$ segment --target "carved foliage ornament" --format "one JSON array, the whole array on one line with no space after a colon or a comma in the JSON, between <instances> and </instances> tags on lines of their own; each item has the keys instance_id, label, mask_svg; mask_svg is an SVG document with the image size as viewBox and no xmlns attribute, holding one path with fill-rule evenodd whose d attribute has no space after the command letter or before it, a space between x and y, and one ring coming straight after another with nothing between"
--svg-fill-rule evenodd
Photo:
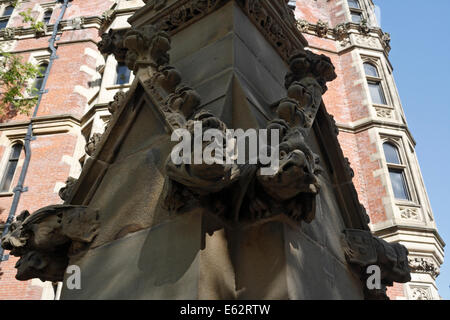
<instances>
[{"instance_id":1,"label":"carved foliage ornament","mask_svg":"<svg viewBox=\"0 0 450 320\"><path fill-rule=\"evenodd\" d=\"M367 19L362 19L359 25L360 31L364 34L368 34L370 31L370 27L368 22Z\"/></svg>"},{"instance_id":2,"label":"carved foliage ornament","mask_svg":"<svg viewBox=\"0 0 450 320\"><path fill-rule=\"evenodd\" d=\"M129 69L136 72L140 66L151 66L156 67L167 64L170 60L168 52L170 48L170 36L165 32L152 25L147 25L139 28L132 28L125 33L124 37L123 44L128 50L126 55L125 62Z\"/></svg>"},{"instance_id":3,"label":"carved foliage ornament","mask_svg":"<svg viewBox=\"0 0 450 320\"><path fill-rule=\"evenodd\" d=\"M16 264L17 272L16 279L21 280L28 280L34 278L38 278L43 281L62 281L70 256L79 254L85 250L97 235L99 226L97 211L82 206L62 205L53 205L40 209L31 215L27 211L23 211L12 224L9 231L2 239L2 247L7 250L13 255L20 258Z\"/></svg>"},{"instance_id":4,"label":"carved foliage ornament","mask_svg":"<svg viewBox=\"0 0 450 320\"><path fill-rule=\"evenodd\" d=\"M150 6L150 8L151 8L155 10L159 10L165 7L167 3L167 0L143 0L144 3Z\"/></svg>"},{"instance_id":5,"label":"carved foliage ornament","mask_svg":"<svg viewBox=\"0 0 450 320\"><path fill-rule=\"evenodd\" d=\"M160 18L155 24L159 29L168 32L174 30L192 20L200 17L211 12L226 2L228 0L194 0L190 1L186 1L177 7L171 8L170 9L167 14ZM165 5L161 4L166 2L165 1L160 1L154 1L154 10L161 10Z\"/></svg>"},{"instance_id":6,"label":"carved foliage ornament","mask_svg":"<svg viewBox=\"0 0 450 320\"><path fill-rule=\"evenodd\" d=\"M431 294L429 289L425 287L413 287L411 296L412 300L432 300Z\"/></svg>"},{"instance_id":7,"label":"carved foliage ornament","mask_svg":"<svg viewBox=\"0 0 450 320\"><path fill-rule=\"evenodd\" d=\"M348 24L344 23L343 23L336 25L333 31L334 34L336 39L341 41L347 37L348 37Z\"/></svg>"},{"instance_id":8,"label":"carved foliage ornament","mask_svg":"<svg viewBox=\"0 0 450 320\"><path fill-rule=\"evenodd\" d=\"M290 57L295 49L292 40L287 37L287 33L283 27L287 21L287 25L292 25L295 29L296 21L292 9L287 5L288 1L282 0L271 1L279 17L278 20L271 11L272 6L266 3L270 1L252 0L239 0L238 2L246 13L254 23L278 51L283 58L286 59Z\"/></svg>"}]
</instances>

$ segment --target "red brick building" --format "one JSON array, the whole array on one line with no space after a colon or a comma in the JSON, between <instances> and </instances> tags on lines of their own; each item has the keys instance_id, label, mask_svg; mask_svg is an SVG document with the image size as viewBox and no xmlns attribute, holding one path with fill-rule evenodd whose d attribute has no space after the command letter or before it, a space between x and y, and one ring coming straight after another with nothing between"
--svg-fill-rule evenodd
<instances>
[{"instance_id":1,"label":"red brick building","mask_svg":"<svg viewBox=\"0 0 450 320\"><path fill-rule=\"evenodd\" d=\"M330 84L324 100L329 112L333 114L340 130L339 141L355 173L354 182L360 198L370 217L372 232L388 241L400 242L409 249L413 277L410 283L393 287L388 293L394 299L439 299L435 279L443 262L443 241L439 236L414 150L415 142L408 128L389 62L389 35L378 27L373 0L298 0L289 2L295 10L299 28L307 39L310 50L330 56L335 66L338 78ZM96 48L102 32L129 27L126 19L145 3L140 0L75 0L71 1L23 0L14 9L8 1L0 1L0 46L2 50L19 54L27 61L37 64L47 71L48 76L34 82L35 86L41 86L41 98L32 117L10 113L4 116L0 124L0 222L5 223L10 213L18 214L27 208L30 212L47 205L62 202L57 193L69 176L78 177L85 158L84 148L87 140L96 133L101 133L108 118L107 104L118 90L127 90L134 76L111 56L103 57ZM52 284L38 281L19 282L14 279L16 258L10 257L1 263L0 299L34 299L53 298L54 294ZM36 20L45 22L44 30L37 30L24 22L19 13L29 9ZM22 186L20 176L27 163L26 154L31 158Z\"/></svg>"}]
</instances>

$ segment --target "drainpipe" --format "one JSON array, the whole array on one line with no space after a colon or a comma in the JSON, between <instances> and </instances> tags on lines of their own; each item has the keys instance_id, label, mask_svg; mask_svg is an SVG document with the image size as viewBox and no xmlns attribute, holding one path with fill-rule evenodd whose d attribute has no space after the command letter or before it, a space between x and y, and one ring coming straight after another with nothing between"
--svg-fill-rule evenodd
<instances>
[{"instance_id":1,"label":"drainpipe","mask_svg":"<svg viewBox=\"0 0 450 320\"><path fill-rule=\"evenodd\" d=\"M28 126L26 135L24 139L25 158L17 185L13 190L14 196L8 217L2 234L2 239L8 232L10 226L14 219L20 198L22 193L28 191L28 187L23 186L31 158L31 153L30 142L36 139L33 135L33 120L37 115L43 95L48 92L48 90L44 90L54 61L57 57L56 52L55 43L60 22L61 22L67 8L69 0L64 0L58 19L55 21L52 35L49 41L49 48L52 52L50 58L47 70L46 71L40 91L38 93L38 100ZM4 255L4 250L0 245L0 263L9 259L9 255Z\"/></svg>"}]
</instances>

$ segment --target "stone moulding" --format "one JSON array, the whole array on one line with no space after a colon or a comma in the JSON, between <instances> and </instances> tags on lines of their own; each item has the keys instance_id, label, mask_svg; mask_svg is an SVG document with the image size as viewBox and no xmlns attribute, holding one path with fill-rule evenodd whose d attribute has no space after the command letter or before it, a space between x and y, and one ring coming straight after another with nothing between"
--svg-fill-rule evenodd
<instances>
[{"instance_id":1,"label":"stone moulding","mask_svg":"<svg viewBox=\"0 0 450 320\"><path fill-rule=\"evenodd\" d=\"M259 30L286 61L293 52L306 46L307 42L296 27L296 22L292 11L288 6L286 0L277 0L273 1L265 0L186 0L182 1L177 1L171 5L169 4L161 9L156 10L152 17L143 23L138 20L147 13L149 8L150 2L144 7L137 11L128 21L133 25L148 24L153 24L161 30L173 34L218 9L222 6L231 1L236 2Z\"/></svg>"}]
</instances>

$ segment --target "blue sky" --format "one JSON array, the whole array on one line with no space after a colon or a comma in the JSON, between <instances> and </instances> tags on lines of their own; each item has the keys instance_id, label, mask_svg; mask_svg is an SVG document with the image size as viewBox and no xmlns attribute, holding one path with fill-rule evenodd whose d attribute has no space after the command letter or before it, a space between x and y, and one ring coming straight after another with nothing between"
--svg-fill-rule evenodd
<instances>
[{"instance_id":1,"label":"blue sky","mask_svg":"<svg viewBox=\"0 0 450 320\"><path fill-rule=\"evenodd\" d=\"M447 166L450 162L450 55L450 26L448 22L448 15L450 11L450 0L425 1L421 0L373 0L380 9L381 15L381 26L383 31L391 33L391 47L390 60L394 68L394 74L410 129L417 143L416 150L440 235L450 248L450 171ZM450 261L445 261L437 281L440 295L445 299L450 300Z\"/></svg>"}]
</instances>

